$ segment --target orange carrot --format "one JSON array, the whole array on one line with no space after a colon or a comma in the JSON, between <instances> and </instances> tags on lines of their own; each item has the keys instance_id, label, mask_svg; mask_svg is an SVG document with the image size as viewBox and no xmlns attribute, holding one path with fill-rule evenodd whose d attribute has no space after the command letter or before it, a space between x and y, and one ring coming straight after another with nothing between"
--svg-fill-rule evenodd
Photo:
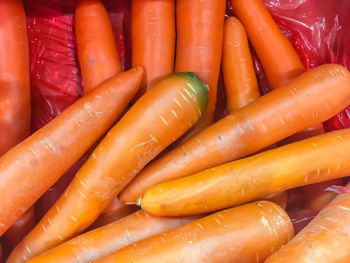
<instances>
[{"instance_id":1,"label":"orange carrot","mask_svg":"<svg viewBox=\"0 0 350 263\"><path fill-rule=\"evenodd\" d=\"M16 246L30 230L34 227L36 223L35 212L33 207L30 209L25 213L14 223L11 226L4 234L4 236L9 243L12 247Z\"/></svg>"},{"instance_id":2,"label":"orange carrot","mask_svg":"<svg viewBox=\"0 0 350 263\"><path fill-rule=\"evenodd\" d=\"M28 263L46 263L50 262L61 263L87 263L105 256L135 242L170 230L191 222L197 218L193 217L171 218L153 216L142 210L140 210L118 221L76 237L28 261Z\"/></svg>"},{"instance_id":3,"label":"orange carrot","mask_svg":"<svg viewBox=\"0 0 350 263\"><path fill-rule=\"evenodd\" d=\"M135 205L127 205L120 201L118 197L116 197L93 224L88 228L90 229L94 229L103 226L120 219L129 215L139 209L139 207Z\"/></svg>"},{"instance_id":4,"label":"orange carrot","mask_svg":"<svg viewBox=\"0 0 350 263\"><path fill-rule=\"evenodd\" d=\"M261 262L280 247L285 244L293 237L294 233L292 224L288 216L280 207L273 203L266 201L261 201L222 211L203 218L171 231L139 241L112 254L100 260L94 261L94 263L115 263L128 262L139 263L158 262L175 263L179 262L186 263L198 262L214 263L218 262L225 263Z\"/></svg>"},{"instance_id":5,"label":"orange carrot","mask_svg":"<svg viewBox=\"0 0 350 263\"><path fill-rule=\"evenodd\" d=\"M154 162L143 170L119 197L123 201L135 201L149 188L154 185L165 181L193 174L202 170L234 160L253 153L297 132L327 119L339 112L350 104L350 73L340 65L329 64L321 66L303 74L284 87L275 90L236 112L219 121Z\"/></svg>"},{"instance_id":6,"label":"orange carrot","mask_svg":"<svg viewBox=\"0 0 350 263\"><path fill-rule=\"evenodd\" d=\"M113 123L123 111L135 94L145 71L141 67L121 74L105 82L95 91L76 102L48 124L6 153L0 160L0 208L0 236L8 229L10 225L34 204L45 191L59 179L94 143Z\"/></svg>"},{"instance_id":7,"label":"orange carrot","mask_svg":"<svg viewBox=\"0 0 350 263\"><path fill-rule=\"evenodd\" d=\"M242 108L260 97L260 95L253 64L245 29L237 18L230 17L225 21L224 28L223 55L222 60L222 65L229 112L232 113ZM284 192L270 199L268 199L278 204L286 210L288 196L286 192Z\"/></svg>"},{"instance_id":8,"label":"orange carrot","mask_svg":"<svg viewBox=\"0 0 350 263\"><path fill-rule=\"evenodd\" d=\"M260 154L209 169L194 175L160 184L148 190L142 198L142 208L154 215L171 216L198 214L217 210L237 205L269 196L292 188L346 176L350 173L350 128L322 135L274 149Z\"/></svg>"},{"instance_id":9,"label":"orange carrot","mask_svg":"<svg viewBox=\"0 0 350 263\"><path fill-rule=\"evenodd\" d=\"M121 71L121 66L111 24L107 13L101 0L79 0L76 8L75 17L75 29L79 62L81 70L85 94L90 92L94 88Z\"/></svg>"},{"instance_id":10,"label":"orange carrot","mask_svg":"<svg viewBox=\"0 0 350 263\"><path fill-rule=\"evenodd\" d=\"M303 192L306 200L314 211L318 212L320 211L326 206L335 198L337 194L333 192L329 191L326 191L327 188L335 185L340 186L342 185L343 181L342 179L334 179L336 180L332 180L315 184L310 185L303 187Z\"/></svg>"},{"instance_id":11,"label":"orange carrot","mask_svg":"<svg viewBox=\"0 0 350 263\"><path fill-rule=\"evenodd\" d=\"M269 257L264 263L277 263L281 262L286 263L307 263L311 262L324 263L349 263L350 253L349 247L350 237L348 229L350 220L350 193L339 195L316 216L292 241Z\"/></svg>"},{"instance_id":12,"label":"orange carrot","mask_svg":"<svg viewBox=\"0 0 350 263\"><path fill-rule=\"evenodd\" d=\"M187 71L196 73L204 83L209 85L208 104L206 113L197 125L187 133L183 140L190 137L212 123L215 109L217 93L217 85L219 76L222 51L223 29L226 4L226 0L208 0L204 2L196 0L176 0L176 7L177 39L176 49L175 72L185 72Z\"/></svg>"},{"instance_id":13,"label":"orange carrot","mask_svg":"<svg viewBox=\"0 0 350 263\"><path fill-rule=\"evenodd\" d=\"M225 22L224 29L223 51L222 64L224 80L225 85L229 111L232 113L260 97L260 95L253 64L252 58L249 47L247 36L244 28L238 19L230 16Z\"/></svg>"},{"instance_id":14,"label":"orange carrot","mask_svg":"<svg viewBox=\"0 0 350 263\"><path fill-rule=\"evenodd\" d=\"M141 95L162 78L168 75L174 71L175 41L175 0L161 0L157 1L151 0L133 0L131 9L132 25L132 65L137 66L142 66L146 69L147 81L147 86L143 87L139 90L138 95Z\"/></svg>"},{"instance_id":15,"label":"orange carrot","mask_svg":"<svg viewBox=\"0 0 350 263\"><path fill-rule=\"evenodd\" d=\"M26 22L26 18L23 7L22 0L2 0L0 3L0 91L0 157L14 146L27 137L30 133L30 114L31 110L30 103L30 89L29 66L29 55ZM1 220L0 218L0 236L1 234Z\"/></svg>"},{"instance_id":16,"label":"orange carrot","mask_svg":"<svg viewBox=\"0 0 350 263\"><path fill-rule=\"evenodd\" d=\"M62 196L37 225L21 242L12 253L8 262L22 262L25 258L29 259L63 242L80 233L94 222L114 198L133 178L141 169L164 149L179 137L197 121L205 110L207 103L207 90L198 77L192 73L174 73L163 79L155 85L137 101L118 123L112 128L77 174Z\"/></svg>"},{"instance_id":17,"label":"orange carrot","mask_svg":"<svg viewBox=\"0 0 350 263\"><path fill-rule=\"evenodd\" d=\"M278 26L273 19L261 0L231 0L232 6L236 16L239 18L247 31L249 39L257 53L269 81L271 88L274 89L286 84L293 79L305 71L305 70L297 54L288 39L283 34Z\"/></svg>"}]
</instances>

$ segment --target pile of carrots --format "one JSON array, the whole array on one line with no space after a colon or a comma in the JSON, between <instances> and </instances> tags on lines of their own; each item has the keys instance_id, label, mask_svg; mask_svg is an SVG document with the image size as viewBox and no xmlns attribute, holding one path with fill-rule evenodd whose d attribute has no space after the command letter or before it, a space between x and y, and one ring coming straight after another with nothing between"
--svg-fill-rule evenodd
<instances>
[{"instance_id":1,"label":"pile of carrots","mask_svg":"<svg viewBox=\"0 0 350 263\"><path fill-rule=\"evenodd\" d=\"M339 64L326 64L306 71L294 49L275 22L261 0L230 0L236 17L225 17L226 0L132 0L132 69L122 72L119 56L108 15L101 0L79 0L75 11L75 31L78 57L84 86L84 96L39 130L30 135L30 85L28 45L25 14L21 0L0 0L0 221L0 262L14 263L163 262L231 262L309 262L349 262L350 185L342 186L343 178L350 175L350 129L325 133L322 123L350 105L350 72ZM90 155L58 200L37 223L34 217L33 205L85 152ZM298 234L287 212L289 190L296 188L304 192L308 205L318 215ZM221 69L226 91L228 116L214 122L219 77ZM261 97L253 64L252 47L260 59L272 91ZM339 184L340 194L323 190Z\"/></svg>"}]
</instances>

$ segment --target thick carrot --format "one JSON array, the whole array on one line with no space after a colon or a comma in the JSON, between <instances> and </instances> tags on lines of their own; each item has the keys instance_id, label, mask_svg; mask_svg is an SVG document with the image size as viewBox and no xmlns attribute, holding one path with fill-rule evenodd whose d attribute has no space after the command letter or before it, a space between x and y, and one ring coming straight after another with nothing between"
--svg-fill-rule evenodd
<instances>
[{"instance_id":1,"label":"thick carrot","mask_svg":"<svg viewBox=\"0 0 350 263\"><path fill-rule=\"evenodd\" d=\"M325 182L309 185L303 187L303 192L306 199L309 205L314 211L318 212L324 208L336 195L336 193L330 192L325 190L328 186L337 185L341 185L343 179L336 179ZM319 135L324 133L325 131L322 124L309 128L301 132L295 134L283 140L283 143L290 143L294 142L311 137Z\"/></svg>"},{"instance_id":2,"label":"thick carrot","mask_svg":"<svg viewBox=\"0 0 350 263\"><path fill-rule=\"evenodd\" d=\"M192 0L178 0L176 3L176 14L177 34L175 72L185 72L187 71L196 73L204 83L209 85L208 101L208 105L206 113L197 125L191 129L183 139L184 140L194 135L204 128L212 123L215 109L217 93L217 85L219 76L222 51L223 29L226 4L226 0L208 0L204 1Z\"/></svg>"},{"instance_id":3,"label":"thick carrot","mask_svg":"<svg viewBox=\"0 0 350 263\"><path fill-rule=\"evenodd\" d=\"M41 195L63 175L93 144L113 123L122 112L136 93L144 74L143 68L137 68L121 74L105 82L95 91L76 102L48 124L6 153L0 160L0 208L0 236L5 232L7 228L37 201Z\"/></svg>"},{"instance_id":4,"label":"thick carrot","mask_svg":"<svg viewBox=\"0 0 350 263\"><path fill-rule=\"evenodd\" d=\"M29 58L28 43L26 27L26 18L23 7L22 0L4 0L0 2L0 95L0 157L14 146L27 137L30 133L30 114L31 110L30 103L30 89L29 66ZM0 227L0 236L1 234L1 225Z\"/></svg>"},{"instance_id":5,"label":"thick carrot","mask_svg":"<svg viewBox=\"0 0 350 263\"><path fill-rule=\"evenodd\" d=\"M320 211L326 206L335 198L337 194L333 192L329 191L326 191L327 188L335 185L339 186L343 185L343 180L341 179L336 179L328 181L310 185L303 187L303 192L306 200L314 211L318 212Z\"/></svg>"},{"instance_id":6,"label":"thick carrot","mask_svg":"<svg viewBox=\"0 0 350 263\"><path fill-rule=\"evenodd\" d=\"M350 128L318 136L278 148L253 156L203 171L194 175L160 184L147 191L142 198L142 208L154 215L172 216L198 214L225 208L266 197L292 188L346 176L350 173Z\"/></svg>"},{"instance_id":7,"label":"thick carrot","mask_svg":"<svg viewBox=\"0 0 350 263\"><path fill-rule=\"evenodd\" d=\"M75 12L75 30L77 45L78 55L83 82L85 94L88 93L103 82L121 71L121 66L111 24L107 13L101 0L79 0Z\"/></svg>"},{"instance_id":8,"label":"thick carrot","mask_svg":"<svg viewBox=\"0 0 350 263\"><path fill-rule=\"evenodd\" d=\"M249 39L257 53L269 81L271 88L274 89L287 83L297 76L304 72L305 70L297 54L288 39L283 34L278 26L273 19L261 0L231 0L232 6L236 16L239 18L247 31Z\"/></svg>"},{"instance_id":9,"label":"thick carrot","mask_svg":"<svg viewBox=\"0 0 350 263\"><path fill-rule=\"evenodd\" d=\"M229 112L232 113L260 97L260 95L251 54L246 33L244 28L238 19L230 16L225 22L224 27L223 55L222 60L222 64L223 74L226 91Z\"/></svg>"},{"instance_id":10,"label":"thick carrot","mask_svg":"<svg viewBox=\"0 0 350 263\"><path fill-rule=\"evenodd\" d=\"M192 73L174 73L163 79L155 85L137 101L118 123L112 128L77 174L62 196L28 236L24 238L11 255L8 263L14 262L19 263L51 248L80 233L95 221L113 199L133 178L145 165L196 123L205 110L207 103L207 90L198 77Z\"/></svg>"},{"instance_id":11,"label":"thick carrot","mask_svg":"<svg viewBox=\"0 0 350 263\"><path fill-rule=\"evenodd\" d=\"M33 207L32 207L18 219L11 226L4 234L4 236L11 246L14 247L23 239L25 235L29 233L30 230L34 227L36 223L35 212Z\"/></svg>"},{"instance_id":12,"label":"thick carrot","mask_svg":"<svg viewBox=\"0 0 350 263\"><path fill-rule=\"evenodd\" d=\"M131 262L136 263L157 262L175 263L180 262L185 263L200 262L212 263L220 262L224 263L261 262L280 247L285 244L293 237L294 233L293 227L291 221L285 212L280 207L273 203L266 201L261 201L222 211L200 219L181 227L162 234L139 241L112 254L100 260L94 261L96 263L102 262L107 263Z\"/></svg>"},{"instance_id":13,"label":"thick carrot","mask_svg":"<svg viewBox=\"0 0 350 263\"><path fill-rule=\"evenodd\" d=\"M152 0L133 0L131 9L132 23L132 65L137 66L142 66L146 69L147 85L139 90L138 95L141 95L162 78L168 75L174 71L175 41L175 0L160 0L156 1Z\"/></svg>"},{"instance_id":14,"label":"thick carrot","mask_svg":"<svg viewBox=\"0 0 350 263\"><path fill-rule=\"evenodd\" d=\"M324 263L348 263L350 256L349 242L350 242L349 228L350 216L350 194L340 194L315 217L292 241L269 257L264 263L276 263L280 262L287 263L307 263L311 262Z\"/></svg>"},{"instance_id":15,"label":"thick carrot","mask_svg":"<svg viewBox=\"0 0 350 263\"><path fill-rule=\"evenodd\" d=\"M139 207L135 205L127 205L120 201L118 197L116 197L93 224L88 228L90 229L94 229L103 226L120 219L127 216L131 214L139 209Z\"/></svg>"},{"instance_id":16,"label":"thick carrot","mask_svg":"<svg viewBox=\"0 0 350 263\"><path fill-rule=\"evenodd\" d=\"M336 114L350 104L350 73L340 65L327 64L321 66L303 74L284 87L275 90L236 112L219 121L154 162L143 170L127 188L120 197L122 201L134 201L153 185L169 180L186 176L223 163L234 160L253 153L297 132L327 119Z\"/></svg>"},{"instance_id":17,"label":"thick carrot","mask_svg":"<svg viewBox=\"0 0 350 263\"><path fill-rule=\"evenodd\" d=\"M28 263L87 263L103 257L135 242L170 230L191 222L197 218L193 217L183 217L178 218L160 217L153 216L142 210L140 210L118 221L76 237L28 261Z\"/></svg>"}]
</instances>

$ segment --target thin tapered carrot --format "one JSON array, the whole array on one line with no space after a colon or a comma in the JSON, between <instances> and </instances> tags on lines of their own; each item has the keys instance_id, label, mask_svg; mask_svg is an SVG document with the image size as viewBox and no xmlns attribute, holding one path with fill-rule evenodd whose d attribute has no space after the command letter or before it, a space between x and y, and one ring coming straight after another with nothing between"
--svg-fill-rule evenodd
<instances>
[{"instance_id":1,"label":"thin tapered carrot","mask_svg":"<svg viewBox=\"0 0 350 263\"><path fill-rule=\"evenodd\" d=\"M135 242L170 230L179 227L192 221L199 218L193 217L182 217L178 218L160 217L153 216L142 210L140 210L118 221L76 237L28 261L28 263L87 263L96 260L116 251Z\"/></svg>"},{"instance_id":2,"label":"thin tapered carrot","mask_svg":"<svg viewBox=\"0 0 350 263\"><path fill-rule=\"evenodd\" d=\"M63 242L80 233L94 222L119 192L125 187L142 168L163 150L196 123L205 110L207 103L207 90L198 77L192 73L174 73L163 79L155 85L137 101L118 123L111 129L80 170L60 198L39 223L22 241L11 254L8 263L14 262L19 263L31 258Z\"/></svg>"},{"instance_id":3,"label":"thin tapered carrot","mask_svg":"<svg viewBox=\"0 0 350 263\"><path fill-rule=\"evenodd\" d=\"M103 83L98 89L87 96L82 98L69 107L48 124L6 153L0 160L0 208L0 236L5 232L7 228L37 201L41 195L63 175L95 142L100 136L104 134L126 107L136 93L144 74L144 70L140 67L121 74Z\"/></svg>"},{"instance_id":4,"label":"thin tapered carrot","mask_svg":"<svg viewBox=\"0 0 350 263\"><path fill-rule=\"evenodd\" d=\"M183 141L197 133L204 128L212 123L215 109L217 93L217 85L219 76L222 51L223 29L226 4L226 0L209 0L205 1L191 0L178 0L176 3L176 14L177 34L175 72L185 72L187 71L196 73L204 83L209 85L208 101L208 105L206 113L197 125L187 133Z\"/></svg>"},{"instance_id":5,"label":"thin tapered carrot","mask_svg":"<svg viewBox=\"0 0 350 263\"><path fill-rule=\"evenodd\" d=\"M121 66L111 24L107 13L101 0L79 0L75 12L75 30L77 45L78 55L84 88L85 94L88 93L103 82L121 71Z\"/></svg>"},{"instance_id":6,"label":"thin tapered carrot","mask_svg":"<svg viewBox=\"0 0 350 263\"><path fill-rule=\"evenodd\" d=\"M297 132L327 119L339 112L350 104L350 74L343 66L332 64L323 65L303 74L284 87L275 90L236 112L219 121L154 162L144 169L124 191L120 197L122 201L135 201L149 188L154 185L165 181L189 175L242 157L253 153Z\"/></svg>"},{"instance_id":7,"label":"thin tapered carrot","mask_svg":"<svg viewBox=\"0 0 350 263\"><path fill-rule=\"evenodd\" d=\"M309 185L306 186L302 188L306 200L311 208L315 211L318 212L320 211L326 206L335 198L337 194L333 192L325 190L329 187L334 186L334 185L339 186L343 185L343 180L341 179L334 179L336 180L332 180L315 184Z\"/></svg>"},{"instance_id":8,"label":"thin tapered carrot","mask_svg":"<svg viewBox=\"0 0 350 263\"><path fill-rule=\"evenodd\" d=\"M230 17L225 21L224 28L223 55L222 62L223 75L228 103L229 112L232 113L260 97L260 95L255 73L251 54L246 33L244 28L238 19L234 17Z\"/></svg>"},{"instance_id":9,"label":"thin tapered carrot","mask_svg":"<svg viewBox=\"0 0 350 263\"><path fill-rule=\"evenodd\" d=\"M223 55L222 60L222 66L225 86L229 112L232 113L240 109L259 98L260 94L254 68L246 33L244 28L238 19L234 17L230 17L225 21L224 28ZM285 209L287 204L287 200L288 196L286 192L284 192L270 199L268 199L278 204Z\"/></svg>"},{"instance_id":10,"label":"thin tapered carrot","mask_svg":"<svg viewBox=\"0 0 350 263\"><path fill-rule=\"evenodd\" d=\"M99 260L92 262L97 263L118 263L125 262L142 263L155 262L178 263L176 262L190 263L194 262L199 263L204 262L209 263L220 262L224 263L261 262L280 247L285 244L293 237L294 233L293 227L291 221L286 213L276 204L266 201L261 201L221 211L160 235L139 241L112 254Z\"/></svg>"},{"instance_id":11,"label":"thin tapered carrot","mask_svg":"<svg viewBox=\"0 0 350 263\"><path fill-rule=\"evenodd\" d=\"M142 208L154 215L171 216L198 214L221 209L263 198L293 188L346 176L350 173L350 128L322 135L291 144L256 155L209 169L194 175L160 184L148 190L141 199Z\"/></svg>"},{"instance_id":12,"label":"thin tapered carrot","mask_svg":"<svg viewBox=\"0 0 350 263\"><path fill-rule=\"evenodd\" d=\"M175 41L175 0L160 0L156 1L152 0L133 0L131 9L132 25L132 66L142 66L146 69L147 85L139 90L138 95L140 96L158 81L162 78L168 75L174 71Z\"/></svg>"},{"instance_id":13,"label":"thin tapered carrot","mask_svg":"<svg viewBox=\"0 0 350 263\"><path fill-rule=\"evenodd\" d=\"M350 193L340 194L328 205L297 235L285 246L270 256L264 263L277 263L281 262L286 263L308 263L312 262L323 263L345 263L349 262L350 252L349 246L350 238L349 232L350 212Z\"/></svg>"},{"instance_id":14,"label":"thin tapered carrot","mask_svg":"<svg viewBox=\"0 0 350 263\"><path fill-rule=\"evenodd\" d=\"M30 114L31 113L30 100L29 56L27 33L25 12L24 12L22 0L4 0L0 2L0 95L0 156L4 155L11 148L30 135Z\"/></svg>"},{"instance_id":15,"label":"thin tapered carrot","mask_svg":"<svg viewBox=\"0 0 350 263\"><path fill-rule=\"evenodd\" d=\"M127 205L120 201L118 197L116 197L103 212L99 217L89 228L90 229L94 229L100 227L101 227L115 221L127 216L131 214L139 209L139 207L135 205Z\"/></svg>"},{"instance_id":16,"label":"thin tapered carrot","mask_svg":"<svg viewBox=\"0 0 350 263\"><path fill-rule=\"evenodd\" d=\"M280 29L261 0L231 0L232 6L235 14L240 20L246 29L249 39L257 53L269 81L271 88L274 89L286 84L294 78L304 72L305 70L296 52L287 38L285 37Z\"/></svg>"}]
</instances>

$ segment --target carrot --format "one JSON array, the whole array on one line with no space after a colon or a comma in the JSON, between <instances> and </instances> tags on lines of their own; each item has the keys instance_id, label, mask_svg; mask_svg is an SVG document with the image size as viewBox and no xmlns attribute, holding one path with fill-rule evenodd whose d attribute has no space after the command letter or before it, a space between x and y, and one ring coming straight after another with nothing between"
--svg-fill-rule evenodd
<instances>
[{"instance_id":1,"label":"carrot","mask_svg":"<svg viewBox=\"0 0 350 263\"><path fill-rule=\"evenodd\" d=\"M187 141L151 164L142 171L120 196L121 201L134 201L138 198L149 188L156 184L169 180L186 176L242 157L253 153L297 132L327 119L339 112L350 104L350 73L340 65L323 65L303 74L284 87L277 89L214 124L196 136Z\"/></svg>"},{"instance_id":2,"label":"carrot","mask_svg":"<svg viewBox=\"0 0 350 263\"><path fill-rule=\"evenodd\" d=\"M21 0L4 0L0 2L0 96L0 157L10 149L24 139L30 134L30 114L31 110L30 103L30 89L29 66L29 55L26 22L26 18Z\"/></svg>"},{"instance_id":3,"label":"carrot","mask_svg":"<svg viewBox=\"0 0 350 263\"><path fill-rule=\"evenodd\" d=\"M315 184L309 185L303 187L303 192L306 199L309 205L314 211L318 212L324 208L336 195L336 193L330 192L324 190L329 186L335 185L339 185L342 183L342 179L334 179L336 180L331 180L327 182L323 182ZM325 131L322 124L312 127L291 136L281 142L285 144L294 142L311 137L319 135L324 133Z\"/></svg>"},{"instance_id":4,"label":"carrot","mask_svg":"<svg viewBox=\"0 0 350 263\"><path fill-rule=\"evenodd\" d=\"M238 19L234 17L230 17L225 21L224 28L223 55L222 60L222 66L228 104L229 113L232 113L260 97L260 95L253 64L252 58L249 47L247 36L244 28Z\"/></svg>"},{"instance_id":5,"label":"carrot","mask_svg":"<svg viewBox=\"0 0 350 263\"><path fill-rule=\"evenodd\" d=\"M93 89L98 86L104 81L115 75L121 71L121 66L111 24L107 13L101 0L79 0L75 12L75 30L77 45L78 55L84 88L85 94L90 92Z\"/></svg>"},{"instance_id":6,"label":"carrot","mask_svg":"<svg viewBox=\"0 0 350 263\"><path fill-rule=\"evenodd\" d=\"M4 236L8 242L9 242L12 247L15 247L31 229L35 226L36 222L35 213L34 208L32 207L25 213L14 223L11 226L4 234Z\"/></svg>"},{"instance_id":7,"label":"carrot","mask_svg":"<svg viewBox=\"0 0 350 263\"><path fill-rule=\"evenodd\" d=\"M318 212L320 211L326 206L335 198L337 194L333 192L327 191L326 190L327 188L331 186L338 185L338 186L342 185L343 181L342 179L334 179L336 180L332 180L315 184L309 185L303 187L303 192L306 200L314 211Z\"/></svg>"},{"instance_id":8,"label":"carrot","mask_svg":"<svg viewBox=\"0 0 350 263\"><path fill-rule=\"evenodd\" d=\"M234 17L230 17L225 21L224 28L223 55L222 60L222 65L229 112L232 113L240 109L259 98L260 95L253 64L247 37L244 28L238 19ZM285 209L287 204L287 200L288 196L286 192L284 192L268 200L275 202Z\"/></svg>"},{"instance_id":9,"label":"carrot","mask_svg":"<svg viewBox=\"0 0 350 263\"><path fill-rule=\"evenodd\" d=\"M0 236L27 210L38 200L40 196L64 174L93 144L113 123L136 93L144 73L143 68L137 68L121 74L102 84L98 89L87 96L80 99L64 111L47 125L13 148L0 159L0 208Z\"/></svg>"},{"instance_id":10,"label":"carrot","mask_svg":"<svg viewBox=\"0 0 350 263\"><path fill-rule=\"evenodd\" d=\"M135 242L152 236L157 235L169 230L176 228L193 221L196 217L170 218L153 216L142 210L140 210L118 221L76 237L28 261L28 263L47 263L51 262L60 263L86 263L103 257Z\"/></svg>"},{"instance_id":11,"label":"carrot","mask_svg":"<svg viewBox=\"0 0 350 263\"><path fill-rule=\"evenodd\" d=\"M62 196L33 230L17 247L10 257L8 263L14 262L19 263L49 249L78 234L91 225L106 208L116 195L126 186L141 169L164 149L178 138L200 118L206 107L207 101L207 91L198 77L192 73L174 73L163 79L155 85L137 101L118 123L112 128L77 174Z\"/></svg>"},{"instance_id":12,"label":"carrot","mask_svg":"<svg viewBox=\"0 0 350 263\"><path fill-rule=\"evenodd\" d=\"M239 18L247 31L248 36L261 62L271 87L273 89L286 84L305 71L305 70L297 54L288 39L283 34L278 26L273 19L261 0L231 0L232 6L236 16Z\"/></svg>"},{"instance_id":13,"label":"carrot","mask_svg":"<svg viewBox=\"0 0 350 263\"><path fill-rule=\"evenodd\" d=\"M91 230L108 224L129 215L139 209L139 207L135 205L127 205L120 201L118 197L116 197L93 224L88 228L91 229Z\"/></svg>"},{"instance_id":14,"label":"carrot","mask_svg":"<svg viewBox=\"0 0 350 263\"><path fill-rule=\"evenodd\" d=\"M209 263L220 262L224 263L261 262L280 247L288 242L294 235L293 227L291 221L286 213L280 207L273 203L266 201L261 201L222 211L200 219L181 227L153 237L139 241L112 254L99 260L92 262L97 263L101 262L108 263L131 262L136 263L141 262L145 263L156 261L170 263L180 262L187 263L194 262L198 263L203 262Z\"/></svg>"},{"instance_id":15,"label":"carrot","mask_svg":"<svg viewBox=\"0 0 350 263\"><path fill-rule=\"evenodd\" d=\"M315 217L292 241L269 257L264 263L276 263L280 262L287 263L293 262L304 263L312 262L323 263L345 263L349 262L350 252L348 245L350 241L350 237L348 233L348 229L350 220L350 194L340 194Z\"/></svg>"},{"instance_id":16,"label":"carrot","mask_svg":"<svg viewBox=\"0 0 350 263\"><path fill-rule=\"evenodd\" d=\"M174 71L175 41L175 0L162 0L158 1L150 0L133 0L131 10L132 21L131 25L132 35L132 65L137 66L141 65L146 69L147 81L147 85L139 90L138 95L140 96L148 90L158 81L162 78L168 75Z\"/></svg>"},{"instance_id":17,"label":"carrot","mask_svg":"<svg viewBox=\"0 0 350 263\"><path fill-rule=\"evenodd\" d=\"M219 76L222 51L223 29L226 4L226 0L206 0L205 2L196 0L178 0L176 3L177 42L176 49L175 72L185 72L187 71L196 73L204 83L209 85L208 102L207 111L198 124L189 131L183 139L184 140L194 135L204 128L212 123L215 109L217 93L217 85Z\"/></svg>"},{"instance_id":18,"label":"carrot","mask_svg":"<svg viewBox=\"0 0 350 263\"><path fill-rule=\"evenodd\" d=\"M350 172L350 128L322 135L274 149L260 154L212 168L201 172L194 175L160 184L148 190L141 199L142 208L154 215L173 216L196 214L217 210L237 205L254 200L260 199L292 188L347 176Z\"/></svg>"}]
</instances>

